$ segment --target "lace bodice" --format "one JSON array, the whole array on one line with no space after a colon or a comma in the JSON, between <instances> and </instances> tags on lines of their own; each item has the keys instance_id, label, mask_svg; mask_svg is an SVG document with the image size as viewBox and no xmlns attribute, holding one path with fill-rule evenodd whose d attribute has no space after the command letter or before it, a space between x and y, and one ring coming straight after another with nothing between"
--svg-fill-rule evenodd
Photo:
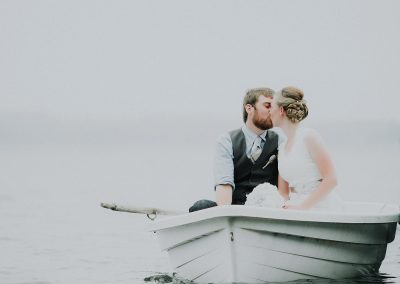
<instances>
[{"instance_id":1,"label":"lace bodice","mask_svg":"<svg viewBox=\"0 0 400 284\"><path fill-rule=\"evenodd\" d=\"M314 190L321 180L321 176L316 164L312 158L305 144L305 137L313 129L303 128L298 128L290 151L285 151L286 142L284 142L279 146L278 161L279 173L283 179L289 183L289 187L291 187L298 193L307 194Z\"/></svg>"}]
</instances>

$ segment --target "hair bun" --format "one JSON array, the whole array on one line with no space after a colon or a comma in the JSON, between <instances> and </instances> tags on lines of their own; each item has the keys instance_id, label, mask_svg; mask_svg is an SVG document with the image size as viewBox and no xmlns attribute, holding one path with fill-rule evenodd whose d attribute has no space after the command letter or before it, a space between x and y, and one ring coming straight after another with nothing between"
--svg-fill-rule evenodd
<instances>
[{"instance_id":1,"label":"hair bun","mask_svg":"<svg viewBox=\"0 0 400 284\"><path fill-rule=\"evenodd\" d=\"M296 101L300 101L303 100L304 96L304 93L299 89L295 87L286 87L282 89L282 95L287 98L290 98Z\"/></svg>"},{"instance_id":2,"label":"hair bun","mask_svg":"<svg viewBox=\"0 0 400 284\"><path fill-rule=\"evenodd\" d=\"M288 105L286 110L288 119L295 123L298 122L299 122L308 116L308 110L307 106L303 100L299 101L296 101Z\"/></svg>"},{"instance_id":3,"label":"hair bun","mask_svg":"<svg viewBox=\"0 0 400 284\"><path fill-rule=\"evenodd\" d=\"M286 112L287 118L291 121L295 123L299 122L308 116L308 108L306 103L303 99L305 94L299 89L294 87L287 87L282 89L281 94L282 98L281 103Z\"/></svg>"}]
</instances>

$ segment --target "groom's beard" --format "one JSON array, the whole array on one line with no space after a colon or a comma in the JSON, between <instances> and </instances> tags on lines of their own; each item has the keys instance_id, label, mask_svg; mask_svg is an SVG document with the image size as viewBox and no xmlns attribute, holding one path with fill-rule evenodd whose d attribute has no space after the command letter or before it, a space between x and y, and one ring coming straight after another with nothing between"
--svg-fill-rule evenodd
<instances>
[{"instance_id":1,"label":"groom's beard","mask_svg":"<svg viewBox=\"0 0 400 284\"><path fill-rule=\"evenodd\" d=\"M253 124L258 128L262 130L266 130L272 128L273 126L272 121L270 115L266 118L264 118L264 119L259 116L257 110L253 118Z\"/></svg>"}]
</instances>

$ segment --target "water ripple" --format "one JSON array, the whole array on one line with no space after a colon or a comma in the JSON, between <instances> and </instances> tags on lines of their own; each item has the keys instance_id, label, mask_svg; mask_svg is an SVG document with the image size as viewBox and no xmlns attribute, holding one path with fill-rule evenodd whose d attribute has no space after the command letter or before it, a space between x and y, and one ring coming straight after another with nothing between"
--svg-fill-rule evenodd
<instances>
[{"instance_id":1,"label":"water ripple","mask_svg":"<svg viewBox=\"0 0 400 284\"><path fill-rule=\"evenodd\" d=\"M327 283L336 284L342 283L345 284L368 283L387 283L385 284L394 283L399 283L396 281L396 277L389 275L385 273L376 273L353 279L311 279L291 281L284 283L307 284L323 284ZM174 274L170 274L161 273L149 276L148 276L143 279L145 283L154 283L158 284L162 283L179 284L192 284L196 283L196 282L180 278ZM265 282L268 283L277 283L275 282ZM235 282L235 284L241 284L236 282ZM220 284L218 283L212 283L215 284ZM228 284L227 282L223 284ZM251 284L250 282L246 284Z\"/></svg>"}]
</instances>

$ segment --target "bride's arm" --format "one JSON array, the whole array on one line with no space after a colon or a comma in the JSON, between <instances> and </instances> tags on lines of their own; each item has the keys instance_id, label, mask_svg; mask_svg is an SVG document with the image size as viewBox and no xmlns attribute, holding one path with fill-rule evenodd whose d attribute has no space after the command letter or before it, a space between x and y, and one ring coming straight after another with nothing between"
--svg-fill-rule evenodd
<instances>
[{"instance_id":1,"label":"bride's arm","mask_svg":"<svg viewBox=\"0 0 400 284\"><path fill-rule=\"evenodd\" d=\"M321 182L314 192L310 194L306 200L301 204L297 206L292 207L292 209L308 209L312 207L320 201L329 194L332 189L337 185L337 179L336 174L332 160L328 151L319 135L315 132L310 132L305 139L305 143L310 154L313 160L315 161L322 178ZM290 209L289 207L286 208Z\"/></svg>"},{"instance_id":2,"label":"bride's arm","mask_svg":"<svg viewBox=\"0 0 400 284\"><path fill-rule=\"evenodd\" d=\"M278 190L279 194L283 197L285 201L289 200L289 187L287 182L279 175L278 178Z\"/></svg>"}]
</instances>

